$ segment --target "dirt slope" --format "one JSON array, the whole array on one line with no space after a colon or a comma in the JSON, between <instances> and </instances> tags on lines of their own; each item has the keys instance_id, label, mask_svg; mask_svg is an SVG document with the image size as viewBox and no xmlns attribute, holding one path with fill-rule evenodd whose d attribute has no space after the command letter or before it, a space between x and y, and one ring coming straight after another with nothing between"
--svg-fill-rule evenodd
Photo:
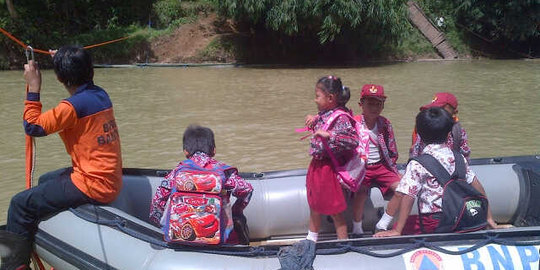
<instances>
[{"instance_id":1,"label":"dirt slope","mask_svg":"<svg viewBox=\"0 0 540 270\"><path fill-rule=\"evenodd\" d=\"M200 55L210 43L213 40L223 35L230 34L233 30L228 22L217 23L217 16L214 14L209 14L208 16L199 18L196 22L183 25L174 31L172 34L159 37L152 41L150 46L152 51L151 62L158 63L177 63L200 62L204 62L207 56ZM223 58L224 61L232 59Z\"/></svg>"}]
</instances>

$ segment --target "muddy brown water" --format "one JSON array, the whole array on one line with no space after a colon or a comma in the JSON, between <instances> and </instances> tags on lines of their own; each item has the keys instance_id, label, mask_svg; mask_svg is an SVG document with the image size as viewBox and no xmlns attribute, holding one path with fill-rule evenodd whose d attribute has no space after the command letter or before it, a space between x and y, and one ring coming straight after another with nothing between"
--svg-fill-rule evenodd
<instances>
[{"instance_id":1,"label":"muddy brown water","mask_svg":"<svg viewBox=\"0 0 540 270\"><path fill-rule=\"evenodd\" d=\"M216 134L217 158L237 167L243 172L253 172L305 168L309 161L307 141L299 141L300 135L294 132L295 128L302 127L305 114L316 113L316 107L313 101L315 81L325 74L337 74L352 91L352 96L348 106L358 113L359 88L366 83L378 83L384 86L388 97L383 114L393 122L400 156L399 162L407 162L414 118L420 106L430 101L436 91L452 91L459 100L459 117L468 134L473 158L486 157L540 154L540 61L504 60L490 61L467 61L399 63L350 68L253 68L249 67L139 68L95 69L95 83L107 90L113 102L122 143L123 167L171 169L182 159L181 138L183 130L192 122L211 127ZM22 71L0 71L0 179L2 186L0 190L0 224L5 224L9 198L24 188L24 136L22 125L24 86ZM36 176L54 169L71 165L58 134L37 139ZM50 109L68 94L57 81L53 71L46 69L43 73L42 102L45 109Z\"/></svg>"}]
</instances>

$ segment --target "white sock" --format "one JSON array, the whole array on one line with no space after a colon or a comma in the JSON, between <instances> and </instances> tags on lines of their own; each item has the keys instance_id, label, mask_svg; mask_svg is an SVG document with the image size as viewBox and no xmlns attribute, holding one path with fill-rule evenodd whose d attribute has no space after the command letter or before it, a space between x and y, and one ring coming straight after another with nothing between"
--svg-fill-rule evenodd
<instances>
[{"instance_id":1,"label":"white sock","mask_svg":"<svg viewBox=\"0 0 540 270\"><path fill-rule=\"evenodd\" d=\"M392 222L393 218L393 217L387 214L386 211L385 212L381 218L376 225L376 229L383 230L387 230L390 223Z\"/></svg>"},{"instance_id":2,"label":"white sock","mask_svg":"<svg viewBox=\"0 0 540 270\"><path fill-rule=\"evenodd\" d=\"M353 220L353 229L352 233L355 234L363 234L364 232L362 226L362 221L357 222Z\"/></svg>"},{"instance_id":3,"label":"white sock","mask_svg":"<svg viewBox=\"0 0 540 270\"><path fill-rule=\"evenodd\" d=\"M306 239L309 240L314 241L312 242L317 242L318 238L318 233L310 231L309 229L308 232Z\"/></svg>"}]
</instances>

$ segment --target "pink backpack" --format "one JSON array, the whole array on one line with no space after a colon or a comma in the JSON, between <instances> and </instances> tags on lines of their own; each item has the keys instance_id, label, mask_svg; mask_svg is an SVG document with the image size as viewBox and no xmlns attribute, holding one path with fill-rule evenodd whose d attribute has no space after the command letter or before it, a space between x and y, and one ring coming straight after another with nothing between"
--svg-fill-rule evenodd
<instances>
[{"instance_id":1,"label":"pink backpack","mask_svg":"<svg viewBox=\"0 0 540 270\"><path fill-rule=\"evenodd\" d=\"M366 171L367 155L368 151L367 149L369 141L369 136L363 125L359 122L349 113L342 110L336 110L328 119L322 127L323 130L327 130L338 117L345 114L351 121L359 136L359 143L354 152L354 155L341 166L329 147L326 139L321 140L334 166L334 168L339 177L341 183L347 188L353 192L357 192L364 178Z\"/></svg>"},{"instance_id":2,"label":"pink backpack","mask_svg":"<svg viewBox=\"0 0 540 270\"><path fill-rule=\"evenodd\" d=\"M354 155L341 166L331 151L329 147L326 139L322 139L322 142L334 166L334 169L338 175L341 183L348 189L354 192L358 191L361 183L364 178L366 171L367 155L368 151L367 149L369 141L369 136L367 131L363 125L355 119L353 117L349 112L338 109L334 111L323 125L322 129L326 131L339 116L346 115L350 120L359 135L359 143L354 152ZM306 128L302 129L298 129L295 131L300 132L306 131L309 129ZM306 136L300 139L306 138Z\"/></svg>"}]
</instances>

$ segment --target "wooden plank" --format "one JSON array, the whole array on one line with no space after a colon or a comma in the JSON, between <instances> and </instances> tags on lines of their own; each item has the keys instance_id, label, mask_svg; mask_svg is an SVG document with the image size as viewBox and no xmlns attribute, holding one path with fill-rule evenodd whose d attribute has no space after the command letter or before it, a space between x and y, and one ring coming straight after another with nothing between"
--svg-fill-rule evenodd
<instances>
[{"instance_id":1,"label":"wooden plank","mask_svg":"<svg viewBox=\"0 0 540 270\"><path fill-rule=\"evenodd\" d=\"M409 1L407 2L409 13L409 18L411 21L432 44L438 51L442 55L444 59L453 59L457 58L457 54L446 39L443 33L436 28L432 23L426 16L423 11L418 5L415 1Z\"/></svg>"}]
</instances>

